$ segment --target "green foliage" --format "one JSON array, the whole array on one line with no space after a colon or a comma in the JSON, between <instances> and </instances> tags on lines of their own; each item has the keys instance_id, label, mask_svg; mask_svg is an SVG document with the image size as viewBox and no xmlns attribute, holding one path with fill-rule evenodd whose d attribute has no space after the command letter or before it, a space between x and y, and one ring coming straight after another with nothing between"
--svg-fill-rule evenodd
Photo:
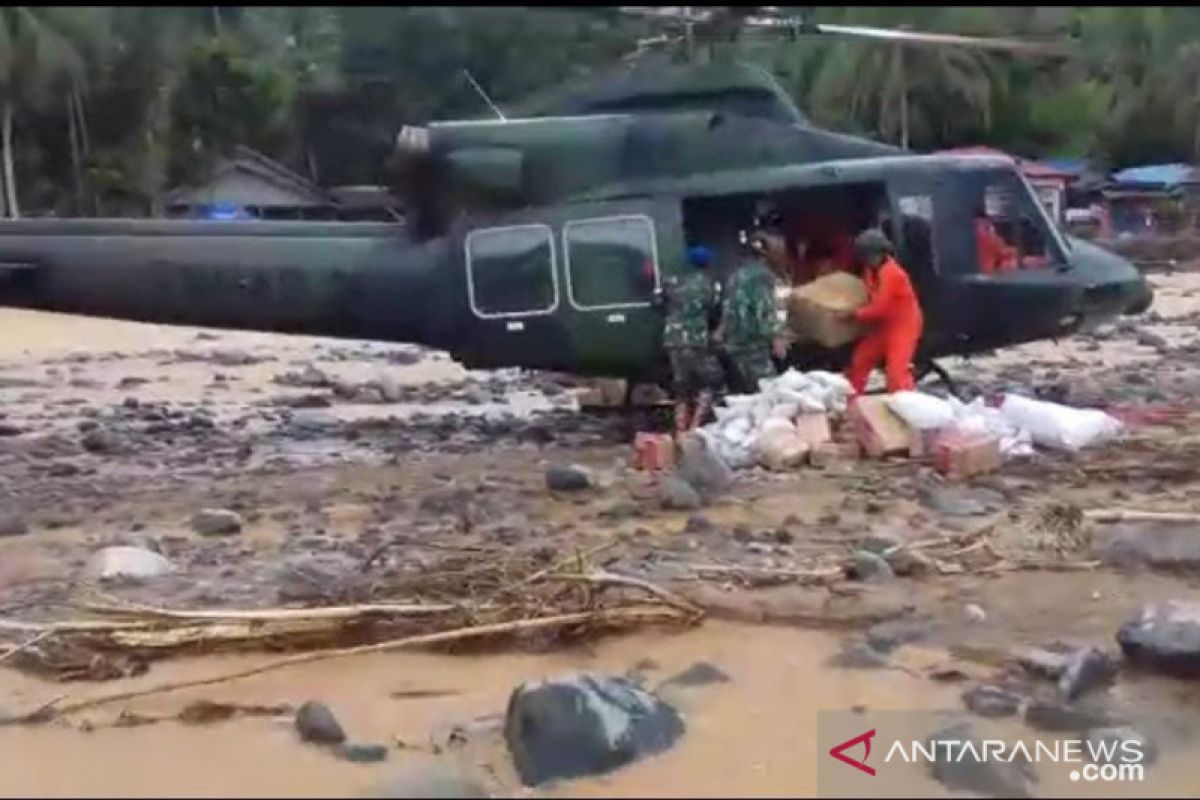
<instances>
[{"instance_id":1,"label":"green foliage","mask_svg":"<svg viewBox=\"0 0 1200 800\"><path fill-rule=\"evenodd\" d=\"M614 65L656 28L603 7L16 7L0 8L0 100L13 109L13 178L35 208L95 212L95 204L72 202L80 178L106 213L147 213L174 182L203 181L219 157L237 144L248 144L327 184L379 182L399 125L433 119L489 116L492 112L464 76L467 70L506 111L563 81L586 78ZM1028 156L1087 155L1116 168L1139 162L1200 159L1200 11L1188 7L860 7L817 7L819 22L1028 38L1075 38L1081 57L1057 61L1000 55L973 50L889 45L830 36L748 41L738 46L742 55L772 69L803 111L819 125L897 142L905 136L916 151L985 143Z\"/></svg>"}]
</instances>

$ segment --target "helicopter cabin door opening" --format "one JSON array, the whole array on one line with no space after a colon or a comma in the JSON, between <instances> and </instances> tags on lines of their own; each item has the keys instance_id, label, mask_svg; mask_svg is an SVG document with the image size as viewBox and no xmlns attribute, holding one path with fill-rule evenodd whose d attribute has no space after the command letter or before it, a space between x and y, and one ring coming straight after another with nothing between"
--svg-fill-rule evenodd
<instances>
[{"instance_id":1,"label":"helicopter cabin door opening","mask_svg":"<svg viewBox=\"0 0 1200 800\"><path fill-rule=\"evenodd\" d=\"M471 313L457 357L470 368L495 368L520 364L525 367L604 376L637 377L653 375L660 350L661 316L653 302L662 281L662 264L680 259L679 203L665 200L628 200L560 205L476 221L461 237L466 300Z\"/></svg>"},{"instance_id":2,"label":"helicopter cabin door opening","mask_svg":"<svg viewBox=\"0 0 1200 800\"><path fill-rule=\"evenodd\" d=\"M853 239L867 227L881 226L889 237L893 235L886 183L879 181L794 188L776 192L691 198L684 203L684 228L688 244L705 244L717 254L718 267L723 274L737 265L744 256L739 250L738 232L764 223L770 231L767 258L773 268L795 288L833 271L854 271Z\"/></svg>"}]
</instances>

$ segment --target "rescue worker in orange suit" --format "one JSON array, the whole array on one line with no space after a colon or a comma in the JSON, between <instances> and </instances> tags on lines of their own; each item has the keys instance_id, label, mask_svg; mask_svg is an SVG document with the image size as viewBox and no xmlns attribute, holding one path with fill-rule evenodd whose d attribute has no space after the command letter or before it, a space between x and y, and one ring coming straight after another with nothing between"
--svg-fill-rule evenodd
<instances>
[{"instance_id":1,"label":"rescue worker in orange suit","mask_svg":"<svg viewBox=\"0 0 1200 800\"><path fill-rule=\"evenodd\" d=\"M868 289L869 299L865 305L847 315L870 329L855 347L847 374L855 397L864 393L871 371L884 361L888 393L915 389L912 362L923 331L923 315L914 289L908 275L895 259L891 243L879 229L869 229L859 234L855 241L855 250L862 267L862 277Z\"/></svg>"},{"instance_id":2,"label":"rescue worker in orange suit","mask_svg":"<svg viewBox=\"0 0 1200 800\"><path fill-rule=\"evenodd\" d=\"M996 230L984 208L980 205L975 214L975 229L979 266L980 271L984 274L990 274L1015 270L1018 265L1018 251L1006 243Z\"/></svg>"}]
</instances>

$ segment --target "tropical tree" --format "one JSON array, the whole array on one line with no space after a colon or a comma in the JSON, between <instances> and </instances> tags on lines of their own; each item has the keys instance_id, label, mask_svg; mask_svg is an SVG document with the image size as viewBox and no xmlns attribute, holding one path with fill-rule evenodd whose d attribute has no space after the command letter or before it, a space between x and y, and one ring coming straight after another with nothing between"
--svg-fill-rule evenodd
<instances>
[{"instance_id":1,"label":"tropical tree","mask_svg":"<svg viewBox=\"0 0 1200 800\"><path fill-rule=\"evenodd\" d=\"M14 166L14 118L22 107L42 105L55 98L66 107L76 158L87 134L80 94L85 83L89 55L94 54L104 40L106 12L103 8L16 6L0 8L0 157L3 163L3 207L8 216L18 217L20 213L16 170Z\"/></svg>"}]
</instances>

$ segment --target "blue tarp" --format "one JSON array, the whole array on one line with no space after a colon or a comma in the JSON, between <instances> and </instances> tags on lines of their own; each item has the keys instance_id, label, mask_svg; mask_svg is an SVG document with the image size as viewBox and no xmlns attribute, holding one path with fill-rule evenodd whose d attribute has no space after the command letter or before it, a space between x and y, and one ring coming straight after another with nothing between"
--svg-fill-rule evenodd
<instances>
[{"instance_id":1,"label":"blue tarp","mask_svg":"<svg viewBox=\"0 0 1200 800\"><path fill-rule=\"evenodd\" d=\"M1088 170L1089 166L1085 160L1076 158L1051 158L1047 159L1041 159L1038 163L1046 167L1066 173L1070 174L1077 177L1081 176Z\"/></svg>"},{"instance_id":2,"label":"blue tarp","mask_svg":"<svg viewBox=\"0 0 1200 800\"><path fill-rule=\"evenodd\" d=\"M1113 174L1112 180L1117 186L1129 187L1172 189L1185 184L1200 183L1200 171L1188 164L1165 164L1128 168Z\"/></svg>"}]
</instances>

